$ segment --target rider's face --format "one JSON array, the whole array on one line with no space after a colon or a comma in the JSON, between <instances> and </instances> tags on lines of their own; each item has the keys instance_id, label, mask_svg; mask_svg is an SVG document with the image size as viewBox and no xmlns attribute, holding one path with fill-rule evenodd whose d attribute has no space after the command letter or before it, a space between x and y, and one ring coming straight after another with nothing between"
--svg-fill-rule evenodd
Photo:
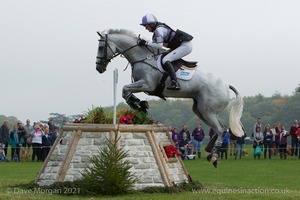
<instances>
[{"instance_id":1,"label":"rider's face","mask_svg":"<svg viewBox=\"0 0 300 200\"><path fill-rule=\"evenodd\" d=\"M150 24L148 24L145 26L145 30L146 28L149 32L153 32L153 30Z\"/></svg>"}]
</instances>

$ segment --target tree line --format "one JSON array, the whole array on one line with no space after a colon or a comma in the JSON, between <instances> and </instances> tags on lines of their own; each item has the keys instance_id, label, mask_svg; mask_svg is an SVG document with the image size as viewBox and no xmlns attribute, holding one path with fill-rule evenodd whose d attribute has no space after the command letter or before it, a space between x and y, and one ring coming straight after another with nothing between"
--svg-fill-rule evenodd
<instances>
[{"instance_id":1,"label":"tree line","mask_svg":"<svg viewBox=\"0 0 300 200\"><path fill-rule=\"evenodd\" d=\"M261 117L263 126L268 123L272 126L275 122L280 122L288 131L294 119L300 120L300 85L292 95L282 95L277 92L270 97L266 97L261 94L258 94L254 96L244 97L244 111L241 120L248 136L252 135L252 129L258 117ZM148 112L155 122L158 121L167 126L177 127L180 130L183 124L186 124L190 131L194 129L197 123L202 121L192 112L192 107L193 101L190 99L169 99L166 101L160 99L158 100L152 100L148 101L150 108ZM85 115L83 114L79 114L68 116L58 113L50 113L49 120L51 117L56 125L60 126L65 122L71 122L75 119ZM229 114L226 108L220 115L221 122L228 126ZM17 117L7 117L3 115L0 115L0 122L2 125L4 120L8 120L11 125L17 122ZM129 108L126 103L123 102L118 104L117 110ZM113 107L102 107L107 112L113 112ZM202 123L205 133L209 133L209 127ZM48 119L44 120L40 120L47 123Z\"/></svg>"}]
</instances>

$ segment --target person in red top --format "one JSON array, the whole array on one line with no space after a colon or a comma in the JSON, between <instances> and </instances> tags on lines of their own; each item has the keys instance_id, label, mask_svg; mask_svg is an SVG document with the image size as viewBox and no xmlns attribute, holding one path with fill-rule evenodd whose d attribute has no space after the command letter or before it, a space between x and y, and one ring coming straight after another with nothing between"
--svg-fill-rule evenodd
<instances>
[{"instance_id":1,"label":"person in red top","mask_svg":"<svg viewBox=\"0 0 300 200\"><path fill-rule=\"evenodd\" d=\"M291 156L295 156L293 155L297 156L298 154L298 141L297 137L296 132L299 126L298 121L299 120L295 119L293 124L290 128L290 132L289 133L291 137Z\"/></svg>"},{"instance_id":2,"label":"person in red top","mask_svg":"<svg viewBox=\"0 0 300 200\"><path fill-rule=\"evenodd\" d=\"M298 148L300 148L300 126L298 126L296 133L298 141ZM298 152L298 157L300 160L300 149Z\"/></svg>"}]
</instances>

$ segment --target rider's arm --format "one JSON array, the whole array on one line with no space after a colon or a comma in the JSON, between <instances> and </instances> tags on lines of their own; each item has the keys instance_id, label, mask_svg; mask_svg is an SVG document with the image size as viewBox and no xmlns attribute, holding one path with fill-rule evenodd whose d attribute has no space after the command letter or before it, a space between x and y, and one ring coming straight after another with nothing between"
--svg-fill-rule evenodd
<instances>
[{"instance_id":1,"label":"rider's arm","mask_svg":"<svg viewBox=\"0 0 300 200\"><path fill-rule=\"evenodd\" d=\"M160 37L159 36L156 40L156 42L153 41L151 42L152 41L145 43L149 46L157 49L164 49L163 43L163 39Z\"/></svg>"},{"instance_id":2,"label":"rider's arm","mask_svg":"<svg viewBox=\"0 0 300 200\"><path fill-rule=\"evenodd\" d=\"M168 32L166 28L164 27L157 27L154 33L154 37L152 41L153 42L148 42L147 45L154 48L160 49L164 49L164 38Z\"/></svg>"}]
</instances>

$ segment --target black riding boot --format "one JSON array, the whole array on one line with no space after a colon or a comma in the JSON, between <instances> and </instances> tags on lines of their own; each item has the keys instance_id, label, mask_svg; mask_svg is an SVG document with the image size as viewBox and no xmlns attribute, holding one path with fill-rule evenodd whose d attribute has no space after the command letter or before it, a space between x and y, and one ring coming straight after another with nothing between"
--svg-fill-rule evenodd
<instances>
[{"instance_id":1,"label":"black riding boot","mask_svg":"<svg viewBox=\"0 0 300 200\"><path fill-rule=\"evenodd\" d=\"M177 78L172 64L170 63L172 62L167 61L164 66L165 66L166 71L169 73L171 80L171 85L167 87L167 89L172 90L180 90L180 85L177 81Z\"/></svg>"}]
</instances>

